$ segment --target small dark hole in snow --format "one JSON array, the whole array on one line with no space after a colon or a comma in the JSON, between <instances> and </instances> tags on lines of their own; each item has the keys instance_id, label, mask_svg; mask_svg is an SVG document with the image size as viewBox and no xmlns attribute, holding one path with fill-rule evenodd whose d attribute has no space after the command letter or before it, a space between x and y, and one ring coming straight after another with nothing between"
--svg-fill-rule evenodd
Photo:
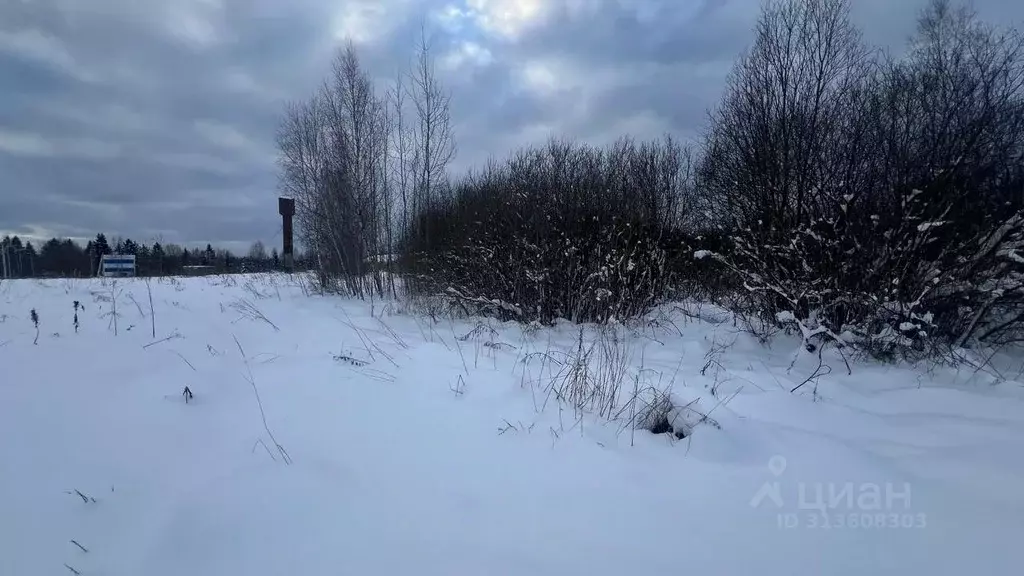
<instances>
[{"instance_id":1,"label":"small dark hole in snow","mask_svg":"<svg viewBox=\"0 0 1024 576\"><path fill-rule=\"evenodd\" d=\"M672 434L678 439L682 439L686 437L685 431L676 431L666 417L662 417L655 422L654 423L649 430L653 434Z\"/></svg>"}]
</instances>

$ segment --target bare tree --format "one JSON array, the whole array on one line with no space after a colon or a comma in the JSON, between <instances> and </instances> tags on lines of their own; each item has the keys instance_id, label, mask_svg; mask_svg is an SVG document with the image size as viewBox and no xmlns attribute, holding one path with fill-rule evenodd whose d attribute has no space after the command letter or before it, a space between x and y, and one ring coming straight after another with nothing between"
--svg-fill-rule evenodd
<instances>
[{"instance_id":1,"label":"bare tree","mask_svg":"<svg viewBox=\"0 0 1024 576\"><path fill-rule=\"evenodd\" d=\"M781 231L807 221L811 206L824 201L836 186L848 188L856 183L848 181L847 165L861 161L856 147L847 146L842 119L848 118L860 86L869 78L868 53L849 17L849 0L783 0L766 3L756 28L753 48L739 60L728 82L724 101L712 118L702 169L701 187L710 194L710 204L719 221L756 229Z\"/></svg>"},{"instance_id":2,"label":"bare tree","mask_svg":"<svg viewBox=\"0 0 1024 576\"><path fill-rule=\"evenodd\" d=\"M391 169L393 185L401 202L401 212L399 229L404 230L409 226L411 185L414 180L416 171L413 159L415 150L411 123L406 110L408 103L405 72L400 71L387 93L388 97L390 128L390 148L392 152Z\"/></svg>"},{"instance_id":3,"label":"bare tree","mask_svg":"<svg viewBox=\"0 0 1024 576\"><path fill-rule=\"evenodd\" d=\"M247 255L250 259L258 261L263 261L267 259L268 255L264 244L260 241L255 241L250 247Z\"/></svg>"},{"instance_id":4,"label":"bare tree","mask_svg":"<svg viewBox=\"0 0 1024 576\"><path fill-rule=\"evenodd\" d=\"M323 195L329 160L328 129L320 97L316 96L305 102L288 104L278 132L277 143L279 151L278 162L281 171L279 185L281 193L296 199L298 224L297 232L304 245L315 248L319 257L325 248L327 211L326 200Z\"/></svg>"},{"instance_id":5,"label":"bare tree","mask_svg":"<svg viewBox=\"0 0 1024 576\"><path fill-rule=\"evenodd\" d=\"M306 103L290 105L278 133L279 160L281 167L281 190L296 198L296 214L302 240L315 257L322 288L343 290L359 296L366 296L368 261L383 250L392 237L392 201L389 138L391 123L387 102L377 95L369 75L363 68L351 43L337 53L328 79L317 94ZM383 280L378 276L372 286L379 292L383 291Z\"/></svg>"},{"instance_id":6,"label":"bare tree","mask_svg":"<svg viewBox=\"0 0 1024 576\"><path fill-rule=\"evenodd\" d=\"M414 213L418 215L432 208L435 200L447 178L447 169L456 154L456 145L450 110L450 95L443 87L437 77L430 45L425 30L421 29L420 40L415 60L406 88L416 113L416 122L413 129L413 164L415 168L413 184L414 198ZM421 222L418 227L423 227L420 233L428 236L429 232Z\"/></svg>"}]
</instances>

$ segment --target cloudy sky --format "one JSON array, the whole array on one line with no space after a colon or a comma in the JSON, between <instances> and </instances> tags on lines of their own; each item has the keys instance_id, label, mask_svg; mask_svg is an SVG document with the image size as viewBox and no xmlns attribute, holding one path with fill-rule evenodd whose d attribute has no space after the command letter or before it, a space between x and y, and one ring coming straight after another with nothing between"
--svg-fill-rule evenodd
<instances>
[{"instance_id":1,"label":"cloudy sky","mask_svg":"<svg viewBox=\"0 0 1024 576\"><path fill-rule=\"evenodd\" d=\"M452 94L459 150L455 171L555 134L601 144L625 133L652 138L667 131L687 139L699 133L734 58L749 43L760 0L0 0L0 231L34 237L120 235L140 240L246 248L254 239L279 244L273 136L284 101L306 97L325 76L332 53L346 38L355 41L368 69L383 81L393 76L410 58L421 23L433 35L438 67ZM916 12L927 0L853 0L855 16L870 43L899 47L912 30ZM1024 19L1024 4L1018 0L974 0L984 19L1005 23Z\"/></svg>"}]
</instances>

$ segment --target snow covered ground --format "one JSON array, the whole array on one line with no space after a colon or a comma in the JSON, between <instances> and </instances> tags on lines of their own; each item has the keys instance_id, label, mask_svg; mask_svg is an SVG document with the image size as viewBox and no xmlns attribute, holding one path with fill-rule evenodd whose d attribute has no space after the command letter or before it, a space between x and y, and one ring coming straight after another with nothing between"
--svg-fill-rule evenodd
<instances>
[{"instance_id":1,"label":"snow covered ground","mask_svg":"<svg viewBox=\"0 0 1024 576\"><path fill-rule=\"evenodd\" d=\"M642 325L605 332L585 326L583 355L579 353L579 326L531 329L489 321L432 321L395 305L307 295L288 276L265 276L152 281L152 304L143 280L13 281L0 283L0 575L70 574L115 576L352 575L705 575L1018 574L1024 559L1024 375L1007 360L997 375L966 368L915 369L856 362L848 372L841 357L825 354L826 374L790 393L818 368L818 358L784 335L764 347L707 307L699 321L670 306ZM671 414L688 438L632 430L630 425L650 387L670 389L679 408ZM587 354L589 384L622 380L618 395L595 397L582 417L569 397L576 361ZM75 300L81 303L78 334L73 325ZM39 317L38 344L30 312Z\"/></svg>"}]
</instances>

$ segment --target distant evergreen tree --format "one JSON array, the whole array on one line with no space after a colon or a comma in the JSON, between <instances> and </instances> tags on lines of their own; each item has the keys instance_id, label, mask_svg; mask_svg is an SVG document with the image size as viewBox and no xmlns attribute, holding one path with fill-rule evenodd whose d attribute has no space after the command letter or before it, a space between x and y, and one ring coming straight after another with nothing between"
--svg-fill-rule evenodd
<instances>
[{"instance_id":1,"label":"distant evergreen tree","mask_svg":"<svg viewBox=\"0 0 1024 576\"><path fill-rule=\"evenodd\" d=\"M165 252L160 242L155 242L152 247L150 255L153 270L156 274L163 275L165 268Z\"/></svg>"},{"instance_id":2,"label":"distant evergreen tree","mask_svg":"<svg viewBox=\"0 0 1024 576\"><path fill-rule=\"evenodd\" d=\"M70 239L62 239L52 238L42 246L38 260L39 264L37 273L45 275L58 276L70 276L75 277L88 275L90 271L91 258L88 253Z\"/></svg>"},{"instance_id":3,"label":"distant evergreen tree","mask_svg":"<svg viewBox=\"0 0 1024 576\"><path fill-rule=\"evenodd\" d=\"M95 239L94 244L96 252L99 256L112 254L112 250L108 242L106 237L104 233L99 233Z\"/></svg>"},{"instance_id":4,"label":"distant evergreen tree","mask_svg":"<svg viewBox=\"0 0 1024 576\"><path fill-rule=\"evenodd\" d=\"M148 276L153 274L154 268L151 258L150 248L145 243L137 246L135 254L137 259L137 274Z\"/></svg>"},{"instance_id":5,"label":"distant evergreen tree","mask_svg":"<svg viewBox=\"0 0 1024 576\"><path fill-rule=\"evenodd\" d=\"M86 253L90 259L91 266L88 274L98 274L100 261L102 256L114 253L108 242L106 236L100 232L92 243L92 250L87 245Z\"/></svg>"}]
</instances>

